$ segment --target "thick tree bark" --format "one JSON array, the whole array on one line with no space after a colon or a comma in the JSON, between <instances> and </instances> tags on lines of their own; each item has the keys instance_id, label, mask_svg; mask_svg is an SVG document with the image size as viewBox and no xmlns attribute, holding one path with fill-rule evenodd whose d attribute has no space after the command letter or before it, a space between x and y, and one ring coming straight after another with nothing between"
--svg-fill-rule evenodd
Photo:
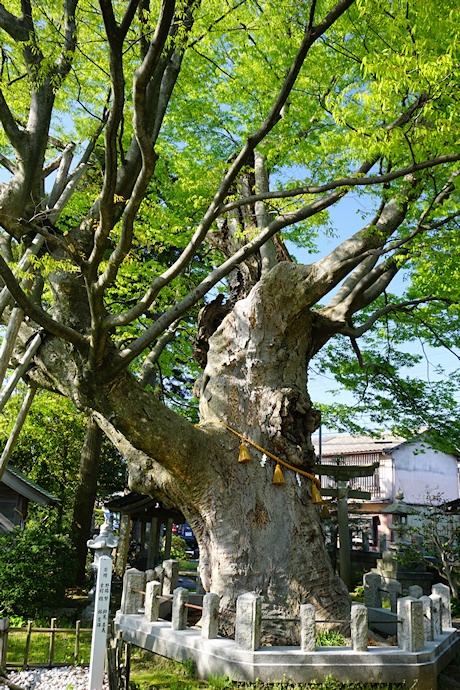
<instances>
[{"instance_id":1,"label":"thick tree bark","mask_svg":"<svg viewBox=\"0 0 460 690\"><path fill-rule=\"evenodd\" d=\"M77 570L75 574L75 581L77 585L83 585L86 577L87 541L90 537L90 533L95 500L97 491L97 480L103 432L97 424L92 414L88 419L85 439L82 447L79 472L78 483L73 510L71 530L73 544L75 548L77 557Z\"/></svg>"},{"instance_id":2,"label":"thick tree bark","mask_svg":"<svg viewBox=\"0 0 460 690\"><path fill-rule=\"evenodd\" d=\"M132 490L163 497L181 508L192 526L200 547L200 572L205 589L220 594L223 610L234 610L237 596L245 591L256 591L264 597L264 618L294 618L301 603L314 602L322 619L346 618L350 603L344 583L333 572L324 544L318 508L311 501L311 480L284 469L285 485L272 484L275 463L254 448L252 463L237 463L240 440L223 426L210 423L197 429L162 405L128 373L109 383L85 375L69 346L51 340L40 349L40 369L30 373L43 384L49 374L62 392L82 405L95 408L98 423L128 460ZM319 413L312 408L306 385L307 359L317 336L318 320L309 313L310 269L286 262L276 265L230 313L210 339L207 365L202 378L200 405L202 422L222 422L264 449L306 472L316 462L310 436L319 424ZM285 642L296 638L296 626L271 620L265 623L265 638ZM61 376L63 366L68 376Z\"/></svg>"}]
</instances>

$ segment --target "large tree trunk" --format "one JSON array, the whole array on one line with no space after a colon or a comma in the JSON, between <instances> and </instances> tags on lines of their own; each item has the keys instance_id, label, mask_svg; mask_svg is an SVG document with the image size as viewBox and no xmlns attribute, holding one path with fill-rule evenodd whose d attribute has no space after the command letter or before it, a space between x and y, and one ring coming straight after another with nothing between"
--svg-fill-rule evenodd
<instances>
[{"instance_id":1,"label":"large tree trunk","mask_svg":"<svg viewBox=\"0 0 460 690\"><path fill-rule=\"evenodd\" d=\"M98 422L128 460L131 489L164 497L182 509L195 532L200 548L200 572L205 589L222 596L222 610L234 610L237 596L248 590L262 594L266 618L295 618L301 603L314 602L321 619L346 618L350 604L345 586L332 569L324 544L318 508L312 503L311 480L285 468L285 485L272 484L275 462L253 448L251 463L238 463L239 439L221 425L209 423L198 430L163 406L128 373L111 382L100 382L79 373L75 365L65 380L58 376L64 393L96 408ZM319 413L312 409L306 386L306 361L318 337L318 323L308 310L309 269L287 262L279 264L254 286L248 297L238 302L209 341L208 362L202 378L200 403L202 422L222 422L257 445L304 471L311 470L315 460L310 436L319 424ZM266 638L284 642L295 638L295 627L270 621L265 624ZM56 342L41 349L42 364L49 372L61 358L56 358Z\"/></svg>"},{"instance_id":2,"label":"large tree trunk","mask_svg":"<svg viewBox=\"0 0 460 690\"><path fill-rule=\"evenodd\" d=\"M97 481L102 439L102 432L92 415L88 418L86 434L81 453L77 491L75 497L71 527L72 539L77 555L77 570L75 576L75 583L83 586L86 576L87 542L90 537L92 519L97 490Z\"/></svg>"}]
</instances>

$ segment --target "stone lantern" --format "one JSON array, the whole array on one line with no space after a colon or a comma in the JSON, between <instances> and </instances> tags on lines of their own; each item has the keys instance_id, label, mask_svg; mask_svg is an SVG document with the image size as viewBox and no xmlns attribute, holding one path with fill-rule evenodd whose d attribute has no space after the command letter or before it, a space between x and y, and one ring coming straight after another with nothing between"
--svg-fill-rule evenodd
<instances>
[{"instance_id":1,"label":"stone lantern","mask_svg":"<svg viewBox=\"0 0 460 690\"><path fill-rule=\"evenodd\" d=\"M114 534L113 527L113 515L110 513L105 516L104 522L101 526L98 534L87 541L87 546L94 551L94 561L90 564L89 569L94 575L94 584L88 595L91 603L82 611L82 619L87 620L92 620L94 613L94 607L95 589L98 567L101 556L107 556L111 557L112 550L118 546L119 541L119 537Z\"/></svg>"},{"instance_id":2,"label":"stone lantern","mask_svg":"<svg viewBox=\"0 0 460 690\"><path fill-rule=\"evenodd\" d=\"M398 550L398 545L402 540L402 534L407 524L407 516L410 514L415 514L417 511L412 507L408 505L404 502L404 495L400 488L395 495L395 501L385 508L381 510L381 514L393 515L393 524L392 526L395 533L395 538L394 549Z\"/></svg>"},{"instance_id":3,"label":"stone lantern","mask_svg":"<svg viewBox=\"0 0 460 690\"><path fill-rule=\"evenodd\" d=\"M95 551L93 563L90 564L89 569L93 572L97 572L100 557L106 555L111 557L112 550L118 546L119 541L119 537L114 534L113 527L113 516L110 512L105 518L104 522L100 528L99 534L95 536L87 541L87 546Z\"/></svg>"}]
</instances>

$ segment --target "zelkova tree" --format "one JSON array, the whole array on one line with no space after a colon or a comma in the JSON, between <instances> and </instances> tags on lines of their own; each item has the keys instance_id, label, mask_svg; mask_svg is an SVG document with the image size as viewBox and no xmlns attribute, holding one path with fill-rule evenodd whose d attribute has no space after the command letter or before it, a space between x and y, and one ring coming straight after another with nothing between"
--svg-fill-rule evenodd
<instances>
[{"instance_id":1,"label":"zelkova tree","mask_svg":"<svg viewBox=\"0 0 460 690\"><path fill-rule=\"evenodd\" d=\"M59 392L89 413L128 460L131 488L159 496L183 509L200 545L200 572L205 588L221 595L222 609L231 610L242 590L261 592L269 619L291 618L302 602L314 602L323 618L344 618L349 604L345 587L329 565L309 474L316 461L310 437L321 421L306 392L309 360L335 335L354 342L388 312L417 305L399 300L370 309L400 269L423 251L424 239L449 232L458 214L457 8L451 3L340 1L243 0L221 3L212 0L101 2L98 7L83 0L31 2L0 4L2 47L0 110L5 177L0 190L2 309L15 364L38 331L42 340L23 376L29 385ZM228 293L206 304L198 321L197 358L203 369L195 388L200 400L200 427L195 426L160 401L154 379L176 333L184 339L204 296L228 278ZM282 238L313 249L316 235L328 227L327 209L351 191L370 189L373 210L334 251L306 266L291 261ZM299 471L284 469L285 484L273 484L273 455ZM237 462L241 436L264 450L251 449L252 463ZM286 639L286 627L270 621L274 638ZM437 299L429 290L415 302Z\"/></svg>"}]
</instances>

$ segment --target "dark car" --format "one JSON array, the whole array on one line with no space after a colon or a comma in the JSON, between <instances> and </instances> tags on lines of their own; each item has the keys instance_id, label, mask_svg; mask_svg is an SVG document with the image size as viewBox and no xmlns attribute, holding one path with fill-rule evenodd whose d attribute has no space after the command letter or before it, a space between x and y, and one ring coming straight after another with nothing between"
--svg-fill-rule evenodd
<instances>
[{"instance_id":1,"label":"dark car","mask_svg":"<svg viewBox=\"0 0 460 690\"><path fill-rule=\"evenodd\" d=\"M185 524L178 525L174 525L172 532L176 535L182 538L186 543L188 549L194 552L194 556L198 549L198 543L188 522L183 523Z\"/></svg>"}]
</instances>

